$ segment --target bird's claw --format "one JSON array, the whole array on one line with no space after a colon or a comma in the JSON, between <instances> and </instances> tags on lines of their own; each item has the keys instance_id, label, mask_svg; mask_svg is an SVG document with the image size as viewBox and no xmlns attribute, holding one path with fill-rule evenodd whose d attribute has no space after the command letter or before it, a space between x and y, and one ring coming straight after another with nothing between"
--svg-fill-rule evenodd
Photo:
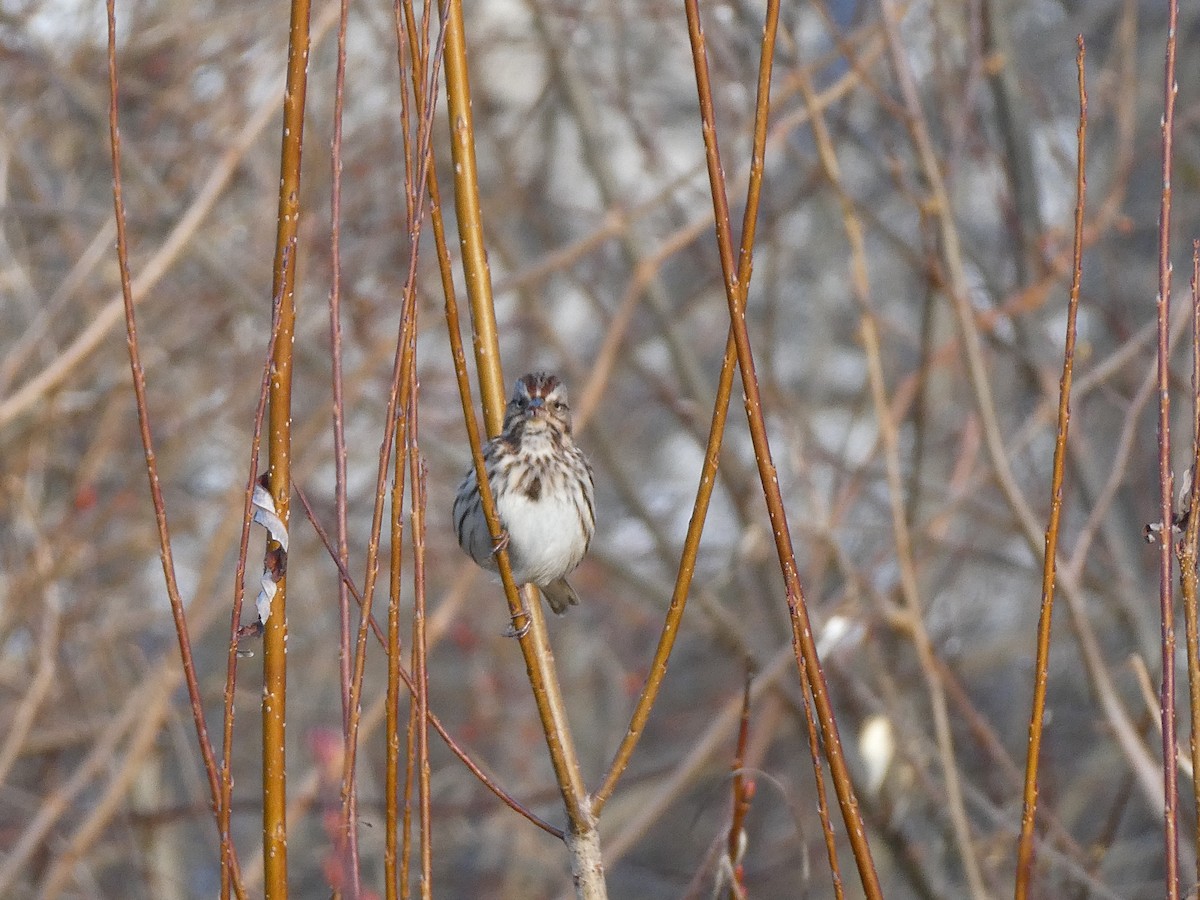
<instances>
[{"instance_id":1,"label":"bird's claw","mask_svg":"<svg viewBox=\"0 0 1200 900\"><path fill-rule=\"evenodd\" d=\"M532 621L527 611L522 610L512 616L510 626L505 632L505 636L520 639L525 637L528 633L531 627ZM518 619L524 619L523 624L517 625Z\"/></svg>"},{"instance_id":2,"label":"bird's claw","mask_svg":"<svg viewBox=\"0 0 1200 900\"><path fill-rule=\"evenodd\" d=\"M509 546L510 540L510 536L507 530L502 530L499 536L493 536L492 556L494 556Z\"/></svg>"}]
</instances>

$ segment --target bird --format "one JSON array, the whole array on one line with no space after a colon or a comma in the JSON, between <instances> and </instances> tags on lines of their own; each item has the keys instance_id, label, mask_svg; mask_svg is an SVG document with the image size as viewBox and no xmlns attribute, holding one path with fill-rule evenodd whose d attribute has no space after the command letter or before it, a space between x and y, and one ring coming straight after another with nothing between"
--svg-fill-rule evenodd
<instances>
[{"instance_id":1,"label":"bird","mask_svg":"<svg viewBox=\"0 0 1200 900\"><path fill-rule=\"evenodd\" d=\"M503 534L492 536L483 512L475 467L468 468L456 493L452 514L459 546L483 569L497 570L496 552L507 549L515 583L538 585L554 613L562 614L580 598L566 578L582 561L595 531L594 477L589 461L573 440L570 408L565 386L555 374L535 371L518 379L508 402L501 433L483 447L484 464Z\"/></svg>"}]
</instances>

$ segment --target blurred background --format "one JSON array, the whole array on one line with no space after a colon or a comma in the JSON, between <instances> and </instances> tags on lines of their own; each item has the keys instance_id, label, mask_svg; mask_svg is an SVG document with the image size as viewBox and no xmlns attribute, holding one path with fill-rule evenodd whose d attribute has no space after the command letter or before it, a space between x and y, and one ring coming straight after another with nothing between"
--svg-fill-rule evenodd
<instances>
[{"instance_id":1,"label":"blurred background","mask_svg":"<svg viewBox=\"0 0 1200 900\"><path fill-rule=\"evenodd\" d=\"M1057 609L1040 798L1049 836L1039 853L1036 897L1160 897L1163 819L1145 775L1161 746L1137 673L1160 671L1156 549L1142 539L1158 508L1153 344L1165 21L1162 4L1127 0L927 0L904 5L900 41L916 79L961 245L951 260L912 141L875 2L784 3L775 65L764 193L748 312L770 434L806 594L887 897L969 897L947 786L949 748L981 878L995 896L1011 893L1041 581L1040 547L998 479L946 292L948 266L964 268L1008 469L1040 528L1046 520L1069 279L1078 109L1075 34L1088 41L1089 199L1061 556L1071 564L1073 614ZM0 2L0 705L0 896L210 898L218 889L216 838L162 575L120 319L108 139L104 8L75 0ZM682 4L607 0L465 0L483 209L507 381L539 367L561 374L583 419L577 438L596 467L598 535L573 581L584 602L550 627L585 773L597 784L622 736L657 640L695 493L728 325ZM267 343L287 14L284 4L120 0L117 5L125 199L152 429L211 736L217 745L231 600L255 405ZM657 709L601 824L611 897L708 896L727 823L737 714L747 668L757 672L747 762L758 788L747 822L745 880L753 897L833 897L779 569L736 384L719 479L684 624ZM563 815L500 589L457 549L448 512L468 455L428 229L418 264L420 444L429 468L430 703L452 733L505 788L555 824ZM361 582L408 249L395 25L390 4L351 4L344 128L341 249L352 573ZM289 569L290 880L296 897L328 897L329 815L340 808L337 571L294 502ZM299 252L293 474L326 530L334 531L329 338L330 198L336 7L314 8ZM562 847L502 806L434 739L434 892L446 897L561 897L571 884ZM821 168L810 122L815 112L831 133L847 195L862 222L889 405L899 430L903 499L918 601L937 665L922 664L905 610L878 419L872 403L839 197ZM764 2L701 3L735 228L741 219ZM1186 314L1190 239L1200 234L1197 15L1193 6L1181 21L1174 192L1176 313ZM233 824L248 883L258 890L261 653L239 668ZM383 874L383 655L369 648L359 808L365 883L378 888ZM1188 342L1176 357L1176 462L1186 469L1191 417ZM440 109L433 140L453 234L448 129ZM1194 883L1194 805L1181 811L1185 887ZM851 855L840 843L846 896L860 895ZM951 744L933 725L938 701L948 709ZM1117 742L1124 721L1144 755Z\"/></svg>"}]
</instances>

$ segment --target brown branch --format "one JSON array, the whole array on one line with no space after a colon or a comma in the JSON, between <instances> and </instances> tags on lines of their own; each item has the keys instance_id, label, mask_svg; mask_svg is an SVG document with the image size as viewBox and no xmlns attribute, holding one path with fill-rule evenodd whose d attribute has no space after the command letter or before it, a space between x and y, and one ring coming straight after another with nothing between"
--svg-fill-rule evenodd
<instances>
[{"instance_id":1,"label":"brown branch","mask_svg":"<svg viewBox=\"0 0 1200 900\"><path fill-rule=\"evenodd\" d=\"M563 836L562 830L542 820L493 781L454 739L431 708L428 713L429 721L451 751L485 787L506 805L541 829L559 838ZM303 490L294 483L293 488L317 534L334 564L338 563L336 552L328 536L317 520ZM339 569L340 576L345 582L352 597L361 608L364 598L346 569ZM400 664L396 673L410 696L415 698L416 686L409 672ZM386 652L391 643L374 618L370 616L370 627L377 641ZM393 483L403 486L403 480L395 479Z\"/></svg>"},{"instance_id":2,"label":"brown branch","mask_svg":"<svg viewBox=\"0 0 1200 900\"><path fill-rule=\"evenodd\" d=\"M1032 553L1043 552L1044 530L1017 482L1000 429L994 395L985 364L980 331L971 301L959 234L937 154L920 103L915 77L900 42L900 23L896 0L882 0L886 35L892 66L908 113L906 122L922 174L927 183L930 197L922 203L930 209L937 228L946 279L944 286L952 306L968 382L994 478L1016 521L1019 532ZM1118 744L1138 777L1139 788L1154 806L1162 805L1162 776L1143 744L1106 667L1099 641L1085 608L1083 587L1075 571L1059 566L1058 582L1069 613L1086 674Z\"/></svg>"},{"instance_id":3,"label":"brown branch","mask_svg":"<svg viewBox=\"0 0 1200 900\"><path fill-rule=\"evenodd\" d=\"M729 223L729 209L718 145L704 38L697 0L684 0L702 118L702 126L718 242L733 335L744 392L748 422L786 590L797 663L813 698L835 787L866 896L880 898L881 890L866 838L865 829L842 749L832 708L817 653L767 433L755 365L744 316L745 285L739 283ZM764 37L764 64L768 71L764 83L769 86L769 48ZM768 23L772 20L771 12L778 4L768 2Z\"/></svg>"},{"instance_id":4,"label":"brown branch","mask_svg":"<svg viewBox=\"0 0 1200 900\"><path fill-rule=\"evenodd\" d=\"M605 842L605 859L610 866L625 856L643 839L651 827L672 804L679 802L689 784L694 784L703 773L711 772L714 761L719 758L736 732L741 717L742 701L741 696L730 698L709 716L707 728L689 740L686 753L677 760L669 772L646 786L645 796L639 798L636 810ZM751 703L757 702L766 691L781 691L794 664L794 652L789 642L770 651L762 669L756 674L751 685Z\"/></svg>"},{"instance_id":5,"label":"brown branch","mask_svg":"<svg viewBox=\"0 0 1200 900\"><path fill-rule=\"evenodd\" d=\"M428 719L428 678L425 624L425 480L425 467L420 455L418 436L418 391L416 390L415 353L410 356L412 368L408 416L410 479L411 485L414 599L412 650L412 668L417 690L415 703L416 713L416 755L421 843L421 892L423 900L432 898L432 835Z\"/></svg>"},{"instance_id":6,"label":"brown branch","mask_svg":"<svg viewBox=\"0 0 1200 900\"><path fill-rule=\"evenodd\" d=\"M1189 748L1193 774L1192 778L1193 796L1196 808L1200 810L1200 780L1194 776L1200 769L1200 619L1197 595L1198 580L1197 565L1200 558L1200 480L1195 476L1200 470L1200 241L1193 241L1193 257L1191 287L1192 351L1192 378L1193 436L1191 470L1192 482L1184 512L1187 522L1184 536L1177 549L1180 569L1182 603L1184 609L1190 709ZM1195 832L1196 848L1197 880L1200 881L1200 829Z\"/></svg>"},{"instance_id":7,"label":"brown branch","mask_svg":"<svg viewBox=\"0 0 1200 900\"><path fill-rule=\"evenodd\" d=\"M366 569L350 690L350 712L343 763L343 827L348 831L357 827L357 822L350 817L349 788L354 782L358 755L358 735L368 633L372 620L372 605L378 574L378 557L382 531L383 509L387 493L385 486L389 461L394 448L399 409L406 409L415 386L415 369L412 364L417 326L416 282L425 194L409 191L406 196L409 245L409 265L402 294L403 306L385 414L383 438L379 453L371 525L366 554ZM423 182L429 165L434 105L428 104L419 120L414 154L406 154L406 167L412 167L416 174L408 177L416 184ZM443 45L439 42L433 71L436 75Z\"/></svg>"},{"instance_id":8,"label":"brown branch","mask_svg":"<svg viewBox=\"0 0 1200 900\"><path fill-rule=\"evenodd\" d=\"M330 254L331 287L329 296L332 420L335 484L335 512L339 569L345 569L349 560L346 470L346 450L343 387L341 309L341 215L343 119L346 67L346 37L348 22L349 0L340 0L331 149ZM338 619L339 677L341 693L343 741L349 738L352 667L350 598L345 579L338 579ZM353 898L361 895L361 877L357 828L351 827L342 834L337 858L343 870L340 883ZM357 782L344 785L347 821L357 821Z\"/></svg>"},{"instance_id":9,"label":"brown branch","mask_svg":"<svg viewBox=\"0 0 1200 900\"><path fill-rule=\"evenodd\" d=\"M598 817L625 769L642 734L658 695L685 610L717 474L735 371L736 351L732 325L725 349L701 473L668 611L650 669L625 735L602 783L592 799L592 813ZM768 7L761 54L755 113L755 123L737 279L742 290L741 301L743 305L752 270L753 246L761 194L769 113L769 84L778 19L778 3L770 3ZM640 268L630 296L643 276Z\"/></svg>"},{"instance_id":10,"label":"brown branch","mask_svg":"<svg viewBox=\"0 0 1200 900\"><path fill-rule=\"evenodd\" d=\"M461 0L443 0L446 35L446 90L451 129L451 146L454 163L455 204L466 289L470 301L477 371L487 433L494 436L501 431L506 395L498 352L499 342L493 307L491 280L483 234L470 88L467 64L467 52Z\"/></svg>"},{"instance_id":11,"label":"brown branch","mask_svg":"<svg viewBox=\"0 0 1200 900\"><path fill-rule=\"evenodd\" d=\"M278 515L285 524L289 521L291 449L293 340L295 327L295 249L299 223L300 179L310 37L309 24L310 0L292 0L280 159L280 185L272 295L280 297L278 334L273 361L269 400L268 483ZM279 580L263 633L262 763L264 889L267 898L287 898L287 823L285 731L286 719L287 632L286 604L287 580L285 573ZM266 553L272 554L279 546L271 540Z\"/></svg>"},{"instance_id":12,"label":"brown branch","mask_svg":"<svg viewBox=\"0 0 1200 900\"><path fill-rule=\"evenodd\" d=\"M409 868L411 840L410 791L414 761L413 748L416 719L416 686L403 671L400 612L403 542L403 505L406 471L405 459L398 453L393 455L393 475L391 493L388 627L386 640L374 629L384 647L387 659L385 797L385 846L384 857L385 895L388 900L409 896ZM400 3L395 3L394 10L398 69L401 77L401 111L400 118L404 163L406 214L410 218L415 207L411 192L412 158L410 147L411 122L407 88L404 82L407 55ZM399 685L402 675L409 690L406 743L403 815L400 814L400 697ZM398 424L400 446L407 446L408 407L404 407L402 421ZM415 72L417 65L414 51L412 85L419 102L422 94ZM410 20L408 39L415 47L418 40ZM411 2L404 9L411 14ZM433 161L431 156L429 167L432 174Z\"/></svg>"},{"instance_id":13,"label":"brown branch","mask_svg":"<svg viewBox=\"0 0 1200 900\"><path fill-rule=\"evenodd\" d=\"M271 336L266 350L253 426L247 480L243 495L242 523L237 563L235 567L223 703L222 762L222 789L218 817L223 838L222 853L221 890L222 900L228 900L230 886L229 857L224 844L225 839L231 840L231 824L233 777L233 736L236 686L243 607L254 489L259 480L258 465L263 427L267 406L272 366L279 335L282 294L277 294L273 299ZM293 248L289 246L285 252L284 265L289 267ZM236 881L233 886L241 899L245 891Z\"/></svg>"},{"instance_id":14,"label":"brown branch","mask_svg":"<svg viewBox=\"0 0 1200 900\"><path fill-rule=\"evenodd\" d=\"M1175 73L1178 0L1169 0L1164 76L1164 112L1162 120L1162 184L1159 226L1157 317L1157 386L1159 398L1158 435L1159 497L1162 528L1159 545L1159 590L1162 654L1161 702L1164 814L1164 845L1166 890L1169 900L1179 900L1178 797L1175 692L1176 646L1173 595L1173 546L1174 496L1170 446L1170 310L1171 288L1170 235L1171 216L1174 112L1178 86Z\"/></svg>"},{"instance_id":15,"label":"brown branch","mask_svg":"<svg viewBox=\"0 0 1200 900\"><path fill-rule=\"evenodd\" d=\"M741 865L746 847L746 834L745 825L755 791L755 781L747 777L745 769L747 747L750 729L751 688L752 674L748 667L746 672L736 748L732 768L732 804L730 824L726 841L725 853L729 868L730 886L730 900L747 897Z\"/></svg>"},{"instance_id":16,"label":"brown branch","mask_svg":"<svg viewBox=\"0 0 1200 900\"><path fill-rule=\"evenodd\" d=\"M413 749L418 710L418 688L403 670L400 630L400 607L403 543L403 503L407 470L405 452L393 453L393 475L391 491L388 630L385 642L377 627L373 627L387 654L388 678L386 700L386 775L385 892L388 900L409 896L409 872L411 828L410 792L414 759ZM405 799L402 822L398 813L399 795L399 744L400 740L399 683L402 676L409 690L409 703L404 791ZM409 139L411 125L406 91L402 83L401 125L404 145L406 214L411 228L416 205L411 189L413 163ZM400 420L397 424L397 447L408 448L408 431L414 409L410 391L409 402L399 411ZM398 31L397 42L400 70L404 71L405 45ZM413 361L410 347L410 385L413 381ZM416 331L411 329L402 339L411 339ZM423 712L430 714L426 703ZM414 79L414 90L420 91Z\"/></svg>"},{"instance_id":17,"label":"brown branch","mask_svg":"<svg viewBox=\"0 0 1200 900\"><path fill-rule=\"evenodd\" d=\"M343 389L341 310L341 208L343 119L346 67L346 38L348 22L349 0L340 0L331 149L330 253L331 285L329 299L332 406L332 424L335 482L335 510L339 569L345 569L349 562L346 453ZM345 579L338 578L338 629L339 678L341 693L343 742L350 741L352 661L350 596ZM349 827L343 832L337 858L342 868L340 885L356 898L362 893L358 836L357 828ZM345 822L357 822L357 782L342 785L345 807Z\"/></svg>"},{"instance_id":18,"label":"brown branch","mask_svg":"<svg viewBox=\"0 0 1200 900\"><path fill-rule=\"evenodd\" d=\"M1074 248L1072 278L1068 301L1063 366L1060 384L1057 424L1050 496L1050 512L1046 530L1041 605L1038 627L1033 699L1030 718L1023 797L1023 811L1017 858L1015 897L1019 900L1027 898L1033 871L1035 826L1038 785L1038 772L1045 711L1053 608L1055 596L1057 552L1062 509L1064 471L1070 418L1070 401L1076 341L1076 324L1081 283L1085 200L1086 196L1086 144L1088 113L1085 73L1086 50L1083 35L1078 35L1077 63L1080 110L1077 137L1077 162Z\"/></svg>"},{"instance_id":19,"label":"brown branch","mask_svg":"<svg viewBox=\"0 0 1200 900\"><path fill-rule=\"evenodd\" d=\"M129 268L125 209L123 197L121 167L121 144L118 115L118 82L116 56L116 29L115 0L107 0L107 55L109 82L109 126L113 176L113 194L117 241L117 252L128 349L140 433L159 540L160 557L198 742L208 780L221 850L223 883L231 878L238 887L238 896L243 897L236 853L225 818L220 814L224 806L223 777L218 767L208 733L199 686L194 664L186 616L176 577L170 532L150 426L145 376L139 348L131 273ZM18 855L14 853L10 857L10 864ZM0 883L6 879L0 871Z\"/></svg>"},{"instance_id":20,"label":"brown branch","mask_svg":"<svg viewBox=\"0 0 1200 900\"><path fill-rule=\"evenodd\" d=\"M451 128L456 205L465 276L475 336L475 355L488 435L497 435L502 427L505 396L490 278L483 241L462 7L458 0L449 0L445 14L447 99ZM572 857L572 871L579 897L600 898L606 896L597 833L555 669L540 597L532 585L518 595L506 549L495 555L540 720L569 823L566 841ZM498 537L501 532L490 485L484 468L482 452L457 337L457 308L447 293L447 317L463 409L480 489L481 506L492 533Z\"/></svg>"}]
</instances>

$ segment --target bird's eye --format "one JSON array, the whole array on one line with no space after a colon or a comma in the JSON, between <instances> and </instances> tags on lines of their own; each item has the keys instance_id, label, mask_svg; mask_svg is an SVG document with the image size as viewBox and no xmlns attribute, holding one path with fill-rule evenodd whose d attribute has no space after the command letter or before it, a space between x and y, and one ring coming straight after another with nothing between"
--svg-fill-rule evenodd
<instances>
[{"instance_id":1,"label":"bird's eye","mask_svg":"<svg viewBox=\"0 0 1200 900\"><path fill-rule=\"evenodd\" d=\"M567 410L568 406L566 402L560 400L556 400L552 404L555 410L559 412L564 412Z\"/></svg>"}]
</instances>

